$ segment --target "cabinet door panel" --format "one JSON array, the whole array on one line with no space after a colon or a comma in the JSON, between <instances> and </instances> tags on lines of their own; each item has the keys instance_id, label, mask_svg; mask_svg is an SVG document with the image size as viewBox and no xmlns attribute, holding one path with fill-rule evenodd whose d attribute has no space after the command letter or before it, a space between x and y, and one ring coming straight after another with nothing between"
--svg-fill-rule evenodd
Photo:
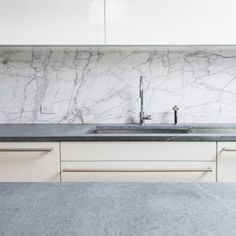
<instances>
[{"instance_id":1,"label":"cabinet door panel","mask_svg":"<svg viewBox=\"0 0 236 236\"><path fill-rule=\"evenodd\" d=\"M61 157L62 161L82 161L80 160L89 161L93 160L100 161L98 160L109 161L129 161L127 160L138 161L140 160L145 161L153 160L170 161L216 161L216 142L61 142Z\"/></svg>"},{"instance_id":2,"label":"cabinet door panel","mask_svg":"<svg viewBox=\"0 0 236 236\"><path fill-rule=\"evenodd\" d=\"M236 182L236 143L234 142L219 142L218 145L217 165L217 178L218 182Z\"/></svg>"},{"instance_id":3,"label":"cabinet door panel","mask_svg":"<svg viewBox=\"0 0 236 236\"><path fill-rule=\"evenodd\" d=\"M6 0L0 0L0 26L1 30L0 45L67 45L90 44L104 44L104 0L92 0L90 1L84 0Z\"/></svg>"},{"instance_id":4,"label":"cabinet door panel","mask_svg":"<svg viewBox=\"0 0 236 236\"><path fill-rule=\"evenodd\" d=\"M22 181L25 182L29 182L60 181L60 166L59 147L59 143L8 143L2 142L4 143L0 143L0 182L18 182Z\"/></svg>"},{"instance_id":5,"label":"cabinet door panel","mask_svg":"<svg viewBox=\"0 0 236 236\"><path fill-rule=\"evenodd\" d=\"M236 44L236 34L234 30L234 23L236 20L235 8L236 10L236 2L233 0L205 0L203 1L189 0L106 0L106 16L107 22L106 27L107 43L120 45L124 44L149 45L185 45L196 44L200 45L215 44Z\"/></svg>"},{"instance_id":6,"label":"cabinet door panel","mask_svg":"<svg viewBox=\"0 0 236 236\"><path fill-rule=\"evenodd\" d=\"M216 182L216 163L214 162L62 162L61 170L62 168L61 178L62 182L69 182L73 181L78 182L88 182L92 181L99 182L117 182L121 181L128 182L138 182L142 181L153 182Z\"/></svg>"}]
</instances>

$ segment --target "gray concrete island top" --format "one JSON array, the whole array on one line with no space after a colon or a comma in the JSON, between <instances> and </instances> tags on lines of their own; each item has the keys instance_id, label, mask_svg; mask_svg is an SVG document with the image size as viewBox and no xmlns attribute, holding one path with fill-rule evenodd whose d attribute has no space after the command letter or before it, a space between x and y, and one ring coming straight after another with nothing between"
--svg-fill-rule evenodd
<instances>
[{"instance_id":1,"label":"gray concrete island top","mask_svg":"<svg viewBox=\"0 0 236 236\"><path fill-rule=\"evenodd\" d=\"M22 235L26 236L39 235L49 236L54 235L60 236L65 235L70 236L74 235L83 236L171 236L200 236L204 235L213 236L219 236L223 235L232 236L236 236L236 184L187 183L183 184L179 183L172 184L162 183L0 183L0 235L9 236Z\"/></svg>"},{"instance_id":2,"label":"gray concrete island top","mask_svg":"<svg viewBox=\"0 0 236 236\"><path fill-rule=\"evenodd\" d=\"M103 134L93 133L88 132L97 128L95 127L121 127L121 125L113 125L109 124L105 125L87 124L0 124L0 142L21 141L19 142L42 141L44 142L49 141L236 141L236 124L195 124L171 125L145 125L145 127L159 129L168 128L181 129L201 129L204 131L200 133L162 133L164 134L156 133L143 133L139 134L135 133L126 134L122 133L112 134L107 133ZM140 125L122 125L122 129L133 128L138 128Z\"/></svg>"}]
</instances>

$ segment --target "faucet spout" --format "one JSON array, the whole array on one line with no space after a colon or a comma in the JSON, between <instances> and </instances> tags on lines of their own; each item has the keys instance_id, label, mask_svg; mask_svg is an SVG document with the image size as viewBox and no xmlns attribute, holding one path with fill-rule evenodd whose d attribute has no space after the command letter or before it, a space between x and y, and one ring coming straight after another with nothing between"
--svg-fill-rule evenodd
<instances>
[{"instance_id":1,"label":"faucet spout","mask_svg":"<svg viewBox=\"0 0 236 236\"><path fill-rule=\"evenodd\" d=\"M144 114L143 107L143 76L140 76L139 87L140 105L140 124L143 124L144 122L143 118Z\"/></svg>"},{"instance_id":2,"label":"faucet spout","mask_svg":"<svg viewBox=\"0 0 236 236\"><path fill-rule=\"evenodd\" d=\"M144 124L144 120L151 120L151 115L145 115L144 110L144 99L143 84L143 76L140 76L139 84L139 88L140 104L140 124L142 125Z\"/></svg>"}]
</instances>

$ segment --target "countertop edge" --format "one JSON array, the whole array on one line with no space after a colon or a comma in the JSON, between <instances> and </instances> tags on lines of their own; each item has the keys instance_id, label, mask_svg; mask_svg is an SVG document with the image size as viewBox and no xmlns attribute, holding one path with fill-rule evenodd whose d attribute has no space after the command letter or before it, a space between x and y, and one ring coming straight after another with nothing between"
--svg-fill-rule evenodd
<instances>
[{"instance_id":1,"label":"countertop edge","mask_svg":"<svg viewBox=\"0 0 236 236\"><path fill-rule=\"evenodd\" d=\"M201 135L203 136L142 136L137 137L135 136L92 136L94 137L88 136L80 136L72 137L74 136L62 137L48 137L45 136L41 137L0 137L0 142L70 142L68 141L74 142L78 141L83 142L99 142L103 141L110 142L122 141L129 142L133 142L138 141L143 142L147 141L164 142L190 142L194 141L201 142L225 142L236 141L236 136L207 136Z\"/></svg>"}]
</instances>

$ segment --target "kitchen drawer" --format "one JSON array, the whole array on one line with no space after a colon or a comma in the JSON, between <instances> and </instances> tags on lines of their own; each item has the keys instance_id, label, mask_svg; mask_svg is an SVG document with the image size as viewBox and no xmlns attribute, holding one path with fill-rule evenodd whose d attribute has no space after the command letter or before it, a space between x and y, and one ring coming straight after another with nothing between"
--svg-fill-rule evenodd
<instances>
[{"instance_id":1,"label":"kitchen drawer","mask_svg":"<svg viewBox=\"0 0 236 236\"><path fill-rule=\"evenodd\" d=\"M8 142L0 143L0 182L16 182L20 181L27 182L55 181L60 181L60 164L59 147L59 143L45 143L47 142L39 143L30 143Z\"/></svg>"},{"instance_id":2,"label":"kitchen drawer","mask_svg":"<svg viewBox=\"0 0 236 236\"><path fill-rule=\"evenodd\" d=\"M236 142L219 142L218 144L217 163L217 178L218 182L236 182Z\"/></svg>"},{"instance_id":3,"label":"kitchen drawer","mask_svg":"<svg viewBox=\"0 0 236 236\"><path fill-rule=\"evenodd\" d=\"M103 182L101 181L110 182L120 182L124 181L131 182L138 182L142 181L153 182L216 182L216 162L61 162L61 181L64 182L76 181L77 182Z\"/></svg>"},{"instance_id":4,"label":"kitchen drawer","mask_svg":"<svg viewBox=\"0 0 236 236\"><path fill-rule=\"evenodd\" d=\"M216 142L61 142L61 161L97 161L101 160L106 161L119 161L128 160L135 161L144 160L148 161L151 160L174 161L178 160L187 161L216 161Z\"/></svg>"}]
</instances>

